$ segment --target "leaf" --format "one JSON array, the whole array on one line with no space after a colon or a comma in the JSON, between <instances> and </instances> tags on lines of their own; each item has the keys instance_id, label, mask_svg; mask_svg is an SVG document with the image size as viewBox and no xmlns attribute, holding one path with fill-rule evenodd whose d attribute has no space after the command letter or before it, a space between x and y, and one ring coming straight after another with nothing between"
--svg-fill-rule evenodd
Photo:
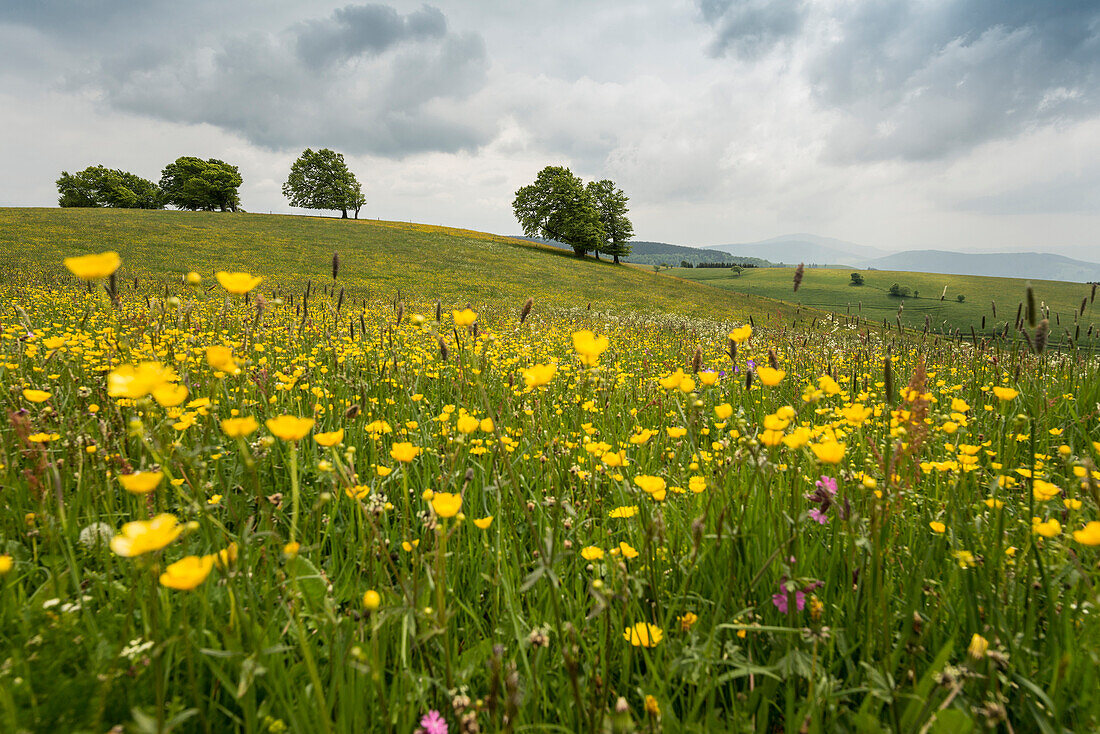
<instances>
[{"instance_id":1,"label":"leaf","mask_svg":"<svg viewBox=\"0 0 1100 734\"><path fill-rule=\"evenodd\" d=\"M327 580L310 561L299 555L287 561L286 567L288 574L292 579L295 585L300 591L310 611L316 613L323 611L328 590Z\"/></svg>"},{"instance_id":2,"label":"leaf","mask_svg":"<svg viewBox=\"0 0 1100 734\"><path fill-rule=\"evenodd\" d=\"M242 661L240 678L235 695L236 699L241 699L252 685L256 677L264 675L268 670L259 662L257 656L254 654Z\"/></svg>"},{"instance_id":3,"label":"leaf","mask_svg":"<svg viewBox=\"0 0 1100 734\"><path fill-rule=\"evenodd\" d=\"M931 734L967 734L973 730L975 722L964 712L957 709L946 709L938 712L930 730Z\"/></svg>"},{"instance_id":4,"label":"leaf","mask_svg":"<svg viewBox=\"0 0 1100 734\"><path fill-rule=\"evenodd\" d=\"M527 576L519 589L519 592L525 592L535 585L545 572L545 567L540 565Z\"/></svg>"}]
</instances>

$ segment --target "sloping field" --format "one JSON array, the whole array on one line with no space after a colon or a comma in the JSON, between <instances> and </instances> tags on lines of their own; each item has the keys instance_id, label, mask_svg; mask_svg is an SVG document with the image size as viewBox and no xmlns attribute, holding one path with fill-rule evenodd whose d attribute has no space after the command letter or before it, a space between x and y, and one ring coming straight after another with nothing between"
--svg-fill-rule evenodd
<instances>
[{"instance_id":1,"label":"sloping field","mask_svg":"<svg viewBox=\"0 0 1100 734\"><path fill-rule=\"evenodd\" d=\"M850 269L807 269L798 294L792 293L793 270L789 268L764 268L748 270L739 275L724 269L677 269L668 272L682 278L746 294L791 300L803 305L844 314L857 315L872 321L895 323L900 307L903 326L923 330L927 322L932 332L960 330L967 334L972 327L979 334L992 334L995 329L1003 329L1007 320L1011 331L1015 324L1018 305L1025 299L1027 280L893 271L858 271L866 278L863 286L851 286ZM1055 281L1033 281L1032 285L1038 301L1050 308L1051 335L1058 341L1065 341L1067 331L1072 334L1079 322L1082 341L1086 339L1091 325L1094 338L1100 325L1100 311L1092 301L1092 285ZM919 294L919 297L897 298L887 293L894 282ZM958 303L957 295L963 295L965 300ZM1081 309L1083 298L1086 302L1083 315ZM940 300L946 285L944 300Z\"/></svg>"},{"instance_id":2,"label":"sloping field","mask_svg":"<svg viewBox=\"0 0 1100 734\"><path fill-rule=\"evenodd\" d=\"M786 304L685 282L633 268L588 260L581 261L560 250L523 240L460 229L395 222L273 215L94 209L0 209L0 249L9 268L40 262L59 272L62 257L104 250L118 250L128 271L160 277L168 273L179 277L193 269L208 277L214 270L247 270L263 273L268 280L260 290L276 285L295 293L310 278L316 284L331 278L332 253L340 254L340 284L347 287L349 297L400 299L408 303L442 300L443 305L514 299L519 303L532 296L539 303L606 310L663 310L686 315L716 318L789 317L795 310Z\"/></svg>"}]
</instances>

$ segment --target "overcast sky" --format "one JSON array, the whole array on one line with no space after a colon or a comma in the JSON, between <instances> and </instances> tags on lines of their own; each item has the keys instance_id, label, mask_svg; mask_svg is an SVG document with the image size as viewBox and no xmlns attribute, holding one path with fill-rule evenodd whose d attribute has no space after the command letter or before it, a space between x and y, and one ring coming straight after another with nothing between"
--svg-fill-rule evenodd
<instances>
[{"instance_id":1,"label":"overcast sky","mask_svg":"<svg viewBox=\"0 0 1100 734\"><path fill-rule=\"evenodd\" d=\"M888 249L927 248L1051 251L1100 261L1100 4L1093 0L784 0L477 0L357 4L271 0L2 0L0 12L0 205L55 205L57 174L100 163L158 180L161 168L180 154L222 158L241 167L241 202L248 211L292 212L279 191L294 158L307 146L342 151L368 196L363 216L517 233L510 206L515 191L546 165L565 165L585 179L611 178L628 193L637 238L695 245L753 241L794 232L810 232Z\"/></svg>"}]
</instances>

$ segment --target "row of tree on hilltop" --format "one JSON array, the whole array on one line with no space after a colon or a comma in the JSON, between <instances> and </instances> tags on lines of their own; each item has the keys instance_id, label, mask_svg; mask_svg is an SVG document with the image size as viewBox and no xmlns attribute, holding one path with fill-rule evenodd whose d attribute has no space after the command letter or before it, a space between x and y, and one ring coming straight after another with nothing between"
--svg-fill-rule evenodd
<instances>
[{"instance_id":1,"label":"row of tree on hilltop","mask_svg":"<svg viewBox=\"0 0 1100 734\"><path fill-rule=\"evenodd\" d=\"M513 204L514 213L526 236L552 239L571 247L579 258L592 251L598 260L601 253L613 257L615 264L631 252L630 241L633 236L633 227L628 217L627 196L610 180L593 181L586 184L566 167L546 166L538 175L534 183L517 190Z\"/></svg>"},{"instance_id":2,"label":"row of tree on hilltop","mask_svg":"<svg viewBox=\"0 0 1100 734\"><path fill-rule=\"evenodd\" d=\"M193 156L183 156L165 166L158 184L129 172L96 164L74 174L64 171L56 182L60 207L98 207L160 209L172 206L182 210L236 212L240 210L239 186L244 182L237 166L213 158L204 160ZM282 190L291 206L310 209L342 211L342 217L347 218L350 210L356 218L366 202L360 182L348 168L341 154L328 149L314 150L307 148L294 163Z\"/></svg>"}]
</instances>

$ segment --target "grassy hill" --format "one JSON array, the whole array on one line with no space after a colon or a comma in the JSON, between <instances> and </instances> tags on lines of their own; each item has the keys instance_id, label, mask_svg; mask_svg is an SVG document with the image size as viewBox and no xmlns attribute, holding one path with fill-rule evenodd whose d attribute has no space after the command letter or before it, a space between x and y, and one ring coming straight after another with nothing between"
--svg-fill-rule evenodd
<instances>
[{"instance_id":1,"label":"grassy hill","mask_svg":"<svg viewBox=\"0 0 1100 734\"><path fill-rule=\"evenodd\" d=\"M245 270L265 276L264 292L275 287L298 290L308 278L319 284L331 277L331 254L340 253L340 283L347 286L349 297L401 299L408 303L442 301L445 305L510 300L518 305L531 296L541 304L610 310L661 311L716 318L788 318L795 310L787 304L692 283L630 267L573 258L572 253L530 241L465 230L408 223L276 215L96 209L0 208L0 250L10 268L33 262L55 263L60 273L62 257L112 249L119 252L130 271L154 277L178 277L193 269L208 277L215 270Z\"/></svg>"},{"instance_id":2,"label":"grassy hill","mask_svg":"<svg viewBox=\"0 0 1100 734\"><path fill-rule=\"evenodd\" d=\"M1023 274L1040 279L1079 282L1092 282L1100 280L1100 264L1087 262L1049 253L964 253L935 250L912 250L892 254L863 264L876 269L994 276L1011 278Z\"/></svg>"},{"instance_id":3,"label":"grassy hill","mask_svg":"<svg viewBox=\"0 0 1100 734\"><path fill-rule=\"evenodd\" d=\"M807 269L798 294L792 292L793 271L789 268L750 269L737 276L725 270L675 268L669 272L683 278L743 293L795 301L800 304L841 313L849 313L880 322L885 319L894 324L900 305L902 324L923 330L927 318L933 331L960 329L967 333L972 327L979 333L989 333L1009 322L1011 328L1015 323L1018 304L1025 298L1026 280L1016 279L890 271L861 271L866 283L860 287L850 285L850 271L834 269ZM1033 286L1037 299L1049 306L1052 337L1064 337L1064 329L1074 330L1074 315L1078 313L1083 298L1091 298L1091 285L1054 281L1033 281ZM1100 327L1100 306L1089 302L1080 318L1082 338L1093 323ZM888 295L887 291L894 282L919 293L919 297L899 298ZM957 302L957 295L965 296L965 302ZM940 301L945 285L947 290L944 300ZM1093 337L1098 335L1094 326Z\"/></svg>"}]
</instances>

